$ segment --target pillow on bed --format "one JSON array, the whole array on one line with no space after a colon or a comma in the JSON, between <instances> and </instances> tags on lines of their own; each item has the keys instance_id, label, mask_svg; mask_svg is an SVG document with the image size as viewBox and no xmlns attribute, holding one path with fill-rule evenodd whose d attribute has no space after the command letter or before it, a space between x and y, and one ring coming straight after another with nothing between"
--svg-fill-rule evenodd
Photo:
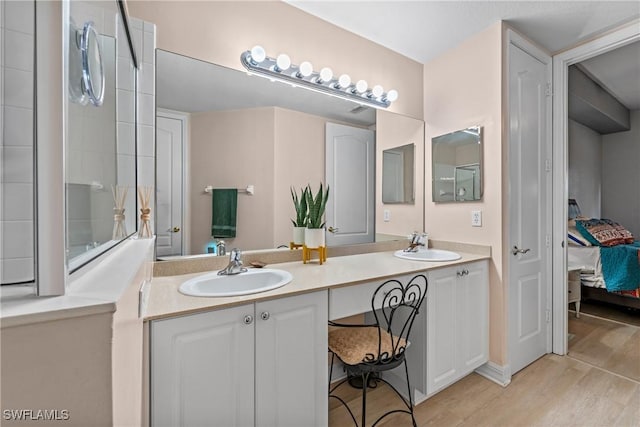
<instances>
[{"instance_id":1,"label":"pillow on bed","mask_svg":"<svg viewBox=\"0 0 640 427\"><path fill-rule=\"evenodd\" d=\"M625 239L622 234L611 225L606 222L599 219L591 219L587 220L576 220L576 228L582 235L585 238L594 245L599 246L613 246L625 243Z\"/></svg>"},{"instance_id":2,"label":"pillow on bed","mask_svg":"<svg viewBox=\"0 0 640 427\"><path fill-rule=\"evenodd\" d=\"M617 231L621 234L624 239L624 243L629 244L633 244L634 242L634 237L632 233L620 224L614 221L612 221L608 219L603 219L601 220L605 222L611 226Z\"/></svg>"},{"instance_id":3,"label":"pillow on bed","mask_svg":"<svg viewBox=\"0 0 640 427\"><path fill-rule=\"evenodd\" d=\"M576 225L575 219L568 220L567 235L568 243L575 246L593 246L588 240L583 237L581 233L577 230Z\"/></svg>"}]
</instances>

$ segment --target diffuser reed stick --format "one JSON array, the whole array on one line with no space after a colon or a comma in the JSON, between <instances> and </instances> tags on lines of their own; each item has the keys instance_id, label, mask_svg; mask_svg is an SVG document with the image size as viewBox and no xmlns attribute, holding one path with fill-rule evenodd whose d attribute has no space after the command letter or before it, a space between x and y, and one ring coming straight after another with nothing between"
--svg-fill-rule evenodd
<instances>
[{"instance_id":1,"label":"diffuser reed stick","mask_svg":"<svg viewBox=\"0 0 640 427\"><path fill-rule=\"evenodd\" d=\"M112 240L120 240L127 237L127 235L124 211L125 213L125 204L128 191L128 187L117 185L115 188L112 184L111 188L114 201L114 226L112 234Z\"/></svg>"},{"instance_id":2,"label":"diffuser reed stick","mask_svg":"<svg viewBox=\"0 0 640 427\"><path fill-rule=\"evenodd\" d=\"M152 186L138 186L137 190L141 208L140 223L138 234L138 238L152 238L152 233L150 223L150 212L151 214L150 204L153 188Z\"/></svg>"}]
</instances>

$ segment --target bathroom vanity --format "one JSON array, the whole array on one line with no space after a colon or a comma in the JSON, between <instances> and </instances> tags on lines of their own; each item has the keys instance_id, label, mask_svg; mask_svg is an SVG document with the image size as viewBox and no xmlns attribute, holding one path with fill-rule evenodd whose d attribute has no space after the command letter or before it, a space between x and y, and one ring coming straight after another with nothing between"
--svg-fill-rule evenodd
<instances>
[{"instance_id":1,"label":"bathroom vanity","mask_svg":"<svg viewBox=\"0 0 640 427\"><path fill-rule=\"evenodd\" d=\"M225 425L326 425L328 416L327 387L328 374L327 353L327 321L370 311L371 295L378 285L393 277L404 283L417 273L426 273L429 284L427 299L412 333L408 356L411 380L417 402L425 399L468 374L488 360L488 253L461 253L461 260L446 262L425 262L397 259L389 251L332 258L324 265L304 265L299 262L278 264L277 268L291 272L294 281L276 290L246 296L217 298L188 297L177 292L181 283L202 273L154 278L147 310L150 372L150 425L198 425L215 418Z\"/></svg>"}]
</instances>

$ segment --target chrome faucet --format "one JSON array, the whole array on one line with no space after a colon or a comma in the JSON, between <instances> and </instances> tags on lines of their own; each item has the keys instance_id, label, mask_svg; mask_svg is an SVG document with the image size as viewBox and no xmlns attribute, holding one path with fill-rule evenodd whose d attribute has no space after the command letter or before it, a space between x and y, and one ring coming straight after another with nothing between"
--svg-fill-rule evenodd
<instances>
[{"instance_id":1,"label":"chrome faucet","mask_svg":"<svg viewBox=\"0 0 640 427\"><path fill-rule=\"evenodd\" d=\"M428 237L427 233L413 232L410 237L410 243L408 248L404 249L404 252L417 252L420 247L424 247L427 245Z\"/></svg>"},{"instance_id":2,"label":"chrome faucet","mask_svg":"<svg viewBox=\"0 0 640 427\"><path fill-rule=\"evenodd\" d=\"M243 265L241 258L242 254L241 250L237 248L231 249L229 263L227 267L217 273L219 275L234 275L242 273L247 271L247 269L241 265Z\"/></svg>"}]
</instances>

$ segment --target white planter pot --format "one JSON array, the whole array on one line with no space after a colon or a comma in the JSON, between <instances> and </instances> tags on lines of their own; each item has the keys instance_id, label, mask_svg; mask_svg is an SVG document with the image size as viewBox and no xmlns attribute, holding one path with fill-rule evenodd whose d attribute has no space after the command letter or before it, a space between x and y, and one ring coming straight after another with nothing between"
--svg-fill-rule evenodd
<instances>
[{"instance_id":1,"label":"white planter pot","mask_svg":"<svg viewBox=\"0 0 640 427\"><path fill-rule=\"evenodd\" d=\"M315 248L327 246L325 244L325 228L316 229L312 229L308 228L305 231L305 245L309 248Z\"/></svg>"},{"instance_id":2,"label":"white planter pot","mask_svg":"<svg viewBox=\"0 0 640 427\"><path fill-rule=\"evenodd\" d=\"M305 240L305 233L306 227L294 227L293 230L293 243L297 245L301 245L304 244Z\"/></svg>"}]
</instances>

